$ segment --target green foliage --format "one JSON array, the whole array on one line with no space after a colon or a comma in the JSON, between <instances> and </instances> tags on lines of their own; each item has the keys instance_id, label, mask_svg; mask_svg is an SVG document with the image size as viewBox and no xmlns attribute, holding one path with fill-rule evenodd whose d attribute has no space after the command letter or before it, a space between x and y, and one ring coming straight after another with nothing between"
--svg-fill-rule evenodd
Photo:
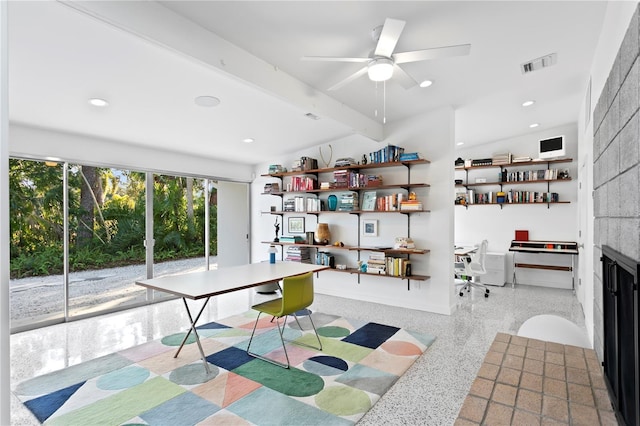
<instances>
[{"instance_id":1,"label":"green foliage","mask_svg":"<svg viewBox=\"0 0 640 426\"><path fill-rule=\"evenodd\" d=\"M15 278L20 278L28 276L40 275L61 274L63 269L63 256L62 251L57 247L47 247L34 254L29 255L23 253L11 258L10 266L11 276Z\"/></svg>"},{"instance_id":2,"label":"green foliage","mask_svg":"<svg viewBox=\"0 0 640 426\"><path fill-rule=\"evenodd\" d=\"M82 172L82 165L69 165L69 219L70 269L74 271L145 262L145 173L107 168L96 168L95 178ZM43 162L17 159L10 159L10 218L11 240L10 261L12 277L61 273L63 268L63 169L62 165L46 166ZM192 257L204 255L204 224L205 202L203 179L154 175L154 259L158 261ZM216 197L212 196L213 203L210 210L210 250L212 255L217 255L217 214ZM87 183L92 189L93 208L80 206L81 188ZM78 241L78 230L90 230L87 240Z\"/></svg>"}]
</instances>

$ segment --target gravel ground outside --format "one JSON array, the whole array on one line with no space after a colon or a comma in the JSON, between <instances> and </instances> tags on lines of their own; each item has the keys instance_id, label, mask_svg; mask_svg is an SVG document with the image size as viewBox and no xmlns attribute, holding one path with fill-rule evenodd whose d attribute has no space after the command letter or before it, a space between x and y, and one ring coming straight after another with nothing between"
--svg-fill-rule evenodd
<instances>
[{"instance_id":1,"label":"gravel ground outside","mask_svg":"<svg viewBox=\"0 0 640 426\"><path fill-rule=\"evenodd\" d=\"M70 314L80 314L112 308L126 304L145 301L146 289L136 285L134 281L146 278L146 265L131 265L122 267L76 272L69 274L69 286ZM64 297L63 286L63 274L10 280L10 303L12 327L22 324L62 316ZM154 276L166 275L204 270L205 263L203 258L193 258L154 264ZM210 269L217 269L217 257L210 257Z\"/></svg>"}]
</instances>

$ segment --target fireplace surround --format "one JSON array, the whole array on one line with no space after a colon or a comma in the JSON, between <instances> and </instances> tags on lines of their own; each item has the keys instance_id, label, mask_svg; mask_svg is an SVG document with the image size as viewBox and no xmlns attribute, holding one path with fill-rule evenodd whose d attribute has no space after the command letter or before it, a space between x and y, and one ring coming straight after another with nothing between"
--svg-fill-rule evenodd
<instances>
[{"instance_id":1,"label":"fireplace surround","mask_svg":"<svg viewBox=\"0 0 640 426\"><path fill-rule=\"evenodd\" d=\"M640 328L638 278L640 274L640 263L605 245L602 249L603 305L603 323L604 327L603 350L603 371L613 406L620 424L640 426Z\"/></svg>"}]
</instances>

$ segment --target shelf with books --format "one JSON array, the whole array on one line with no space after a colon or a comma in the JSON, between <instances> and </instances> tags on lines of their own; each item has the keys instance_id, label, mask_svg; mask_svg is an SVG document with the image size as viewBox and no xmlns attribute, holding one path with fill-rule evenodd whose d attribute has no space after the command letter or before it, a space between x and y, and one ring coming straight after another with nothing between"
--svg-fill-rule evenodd
<instances>
[{"instance_id":1,"label":"shelf with books","mask_svg":"<svg viewBox=\"0 0 640 426\"><path fill-rule=\"evenodd\" d=\"M378 210L364 211L366 210L334 211L325 210L317 211L264 211L260 213L264 214L268 214L277 215L281 216L287 214L305 214L316 215L316 216L324 214L353 214L357 215L364 214L405 214L405 215L417 213L429 213L432 211L425 209L420 210Z\"/></svg>"},{"instance_id":2,"label":"shelf with books","mask_svg":"<svg viewBox=\"0 0 640 426\"><path fill-rule=\"evenodd\" d=\"M567 204L571 201L560 200L560 194L551 191L551 185L562 182L568 182L572 180L567 169L561 170L550 167L554 164L573 162L572 158L563 158L554 160L534 161L536 160L496 164L473 165L464 167L456 167L456 172L465 171L464 179L457 180L455 185L456 191L455 204L466 207L478 205L499 205L502 209L503 205L529 205L533 204L546 205L548 209L551 204ZM494 168L500 169L497 180L492 180L485 177L476 177L475 182L470 182L469 175L472 170ZM520 185L532 185L546 185L546 191L525 191L512 189ZM478 192L475 188L489 186L498 186L500 191L492 191Z\"/></svg>"},{"instance_id":3,"label":"shelf with books","mask_svg":"<svg viewBox=\"0 0 640 426\"><path fill-rule=\"evenodd\" d=\"M265 185L264 195L271 195L281 197L282 207L271 206L271 210L261 213L284 216L293 213L297 214L320 215L348 214L358 216L357 243L352 246L317 245L296 241L262 242L282 247L283 255L292 247L315 249L316 256L310 255L312 261L326 261L332 251L346 250L357 253L357 261L361 263L360 252L379 252L383 258L398 258L393 262L410 264L410 255L423 255L431 251L424 249L403 249L360 247L360 230L365 219L361 219L360 215L382 215L391 213L407 216L407 238L410 231L410 217L414 214L430 212L413 191L431 187L428 183L411 181L411 170L413 166L429 164L429 161L416 154L413 159L363 164L349 164L337 167L318 168L292 171L286 171L280 167L273 168L272 172L260 176L277 179L278 182ZM365 173L369 169L386 169L391 167L406 168L406 176L403 180L403 173L391 173L394 183L385 183L383 174ZM429 279L428 275L413 275L394 269L392 274L378 274L384 277L405 279L410 290L410 280L419 281ZM296 204L298 207L291 208L291 199L303 197L306 193L320 204L319 210L303 211L306 207L306 202ZM346 263L353 262L355 255L340 264L344 269L330 269L339 272L355 273L359 276L366 274L355 268L346 268ZM345 194L353 194L353 201L349 206L344 203ZM321 196L326 193L332 194L328 198ZM330 262L339 263L335 258ZM337 194L337 204L335 198L333 194Z\"/></svg>"},{"instance_id":4,"label":"shelf with books","mask_svg":"<svg viewBox=\"0 0 640 426\"><path fill-rule=\"evenodd\" d=\"M424 159L417 159L419 160L399 161L395 161L379 163L372 163L334 167L312 169L301 171L294 171L278 172L263 174L260 176L265 177L282 177L309 174L316 174L344 170L360 170L380 168L406 166L404 167L409 167L420 164L429 164L431 161Z\"/></svg>"},{"instance_id":5,"label":"shelf with books","mask_svg":"<svg viewBox=\"0 0 640 426\"><path fill-rule=\"evenodd\" d=\"M535 160L527 161L515 162L500 164L475 165L460 167L455 167L455 170L472 170L477 169L498 168L517 167L534 166L542 164L546 164L548 165L562 163L569 163L573 162L573 158L559 158L561 159L545 160Z\"/></svg>"}]
</instances>

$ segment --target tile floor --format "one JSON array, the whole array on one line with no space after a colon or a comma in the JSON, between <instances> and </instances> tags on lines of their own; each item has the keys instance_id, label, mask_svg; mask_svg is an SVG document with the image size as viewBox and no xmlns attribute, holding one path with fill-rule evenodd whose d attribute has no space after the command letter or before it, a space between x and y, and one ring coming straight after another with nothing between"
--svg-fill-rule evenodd
<instances>
[{"instance_id":1,"label":"tile floor","mask_svg":"<svg viewBox=\"0 0 640 426\"><path fill-rule=\"evenodd\" d=\"M498 333L480 368L460 411L456 426L467 426L484 424L515 425L566 424L579 425L617 425L603 377L600 363L594 350L500 333Z\"/></svg>"},{"instance_id":2,"label":"tile floor","mask_svg":"<svg viewBox=\"0 0 640 426\"><path fill-rule=\"evenodd\" d=\"M474 291L462 297L456 296L458 307L454 315L447 316L322 295L318 294L312 308L317 311L388 324L437 335L436 343L396 383L360 421L361 425L399 424L406 425L453 425L479 371L498 333L515 334L525 320L535 315L554 314L574 322L584 329L584 315L578 302L571 290L564 290L520 285L513 289L509 287L491 287L491 297L485 299L482 294ZM11 336L11 374L13 383L136 345L182 330L188 322L180 299L158 304L16 334ZM211 321L245 311L252 304L265 298L250 290L228 294L212 300L201 317L201 322ZM12 425L30 425L38 423L17 399L12 398Z\"/></svg>"}]
</instances>

